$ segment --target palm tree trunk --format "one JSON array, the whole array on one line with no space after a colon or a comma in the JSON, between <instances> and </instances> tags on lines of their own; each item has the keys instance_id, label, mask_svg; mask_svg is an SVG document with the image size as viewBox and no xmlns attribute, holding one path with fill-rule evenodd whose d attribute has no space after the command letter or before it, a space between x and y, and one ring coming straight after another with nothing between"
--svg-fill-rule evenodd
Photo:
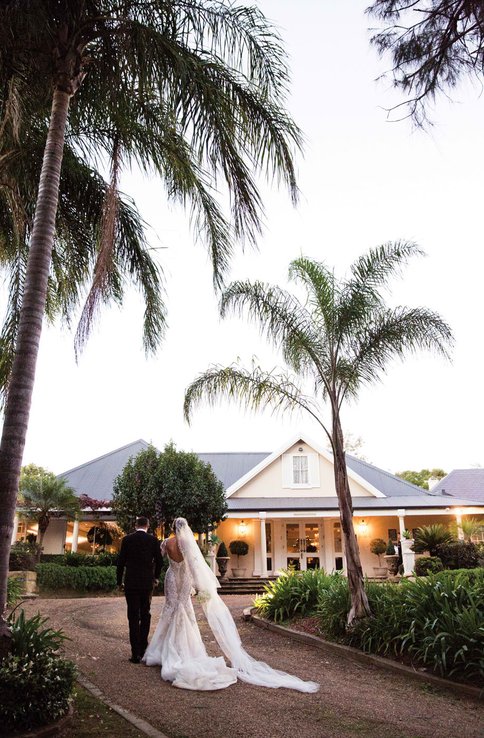
<instances>
[{"instance_id":1,"label":"palm tree trunk","mask_svg":"<svg viewBox=\"0 0 484 738\"><path fill-rule=\"evenodd\" d=\"M334 412L333 417L333 452L335 485L338 498L341 524L345 548L348 584L351 598L351 606L347 620L347 626L351 627L355 620L368 616L371 612L364 586L364 581L358 545L353 525L353 515L352 502L348 479L345 457L343 436L339 415Z\"/></svg>"},{"instance_id":2,"label":"palm tree trunk","mask_svg":"<svg viewBox=\"0 0 484 738\"><path fill-rule=\"evenodd\" d=\"M70 93L56 88L53 95L50 124L44 153L28 260L24 293L20 314L20 320L13 365L8 391L0 449L0 641L8 637L8 630L4 619L9 555L20 472L28 424L42 324L45 310L48 282L54 236L65 131L70 98Z\"/></svg>"}]
</instances>

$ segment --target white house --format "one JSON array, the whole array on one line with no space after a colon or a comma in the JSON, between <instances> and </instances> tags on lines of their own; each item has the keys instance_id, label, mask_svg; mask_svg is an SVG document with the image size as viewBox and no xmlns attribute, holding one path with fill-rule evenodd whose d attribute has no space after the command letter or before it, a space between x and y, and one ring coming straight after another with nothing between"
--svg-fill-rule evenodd
<instances>
[{"instance_id":1,"label":"white house","mask_svg":"<svg viewBox=\"0 0 484 738\"><path fill-rule=\"evenodd\" d=\"M226 489L228 516L217 529L217 534L227 545L233 540L243 538L249 545L249 552L242 562L249 575L265 577L289 566L299 569L324 568L327 572L346 569L334 480L332 455L328 450L298 433L274 453L198 453L199 458L210 464ZM354 512L354 520L364 572L371 577L377 558L370 551L370 541L375 538L397 541L405 529L409 531L432 522L460 523L462 515L484 516L484 500L469 497L442 481L435 488L428 492L351 455L346 455ZM110 499L114 480L129 459L148 447L145 441L139 440L61 474L76 491L97 499ZM79 523L59 519L51 522L45 538L45 553L60 553L64 550L90 550L86 535L93 522L93 514L86 511ZM104 520L115 520L107 505L98 515ZM16 538L21 537L28 530L25 523L18 527Z\"/></svg>"}]
</instances>

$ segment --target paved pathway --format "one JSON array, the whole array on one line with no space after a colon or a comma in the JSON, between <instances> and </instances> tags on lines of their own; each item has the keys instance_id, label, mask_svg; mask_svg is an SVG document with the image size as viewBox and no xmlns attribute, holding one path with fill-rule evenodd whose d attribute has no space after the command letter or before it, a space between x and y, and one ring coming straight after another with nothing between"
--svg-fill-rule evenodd
<instances>
[{"instance_id":1,"label":"paved pathway","mask_svg":"<svg viewBox=\"0 0 484 738\"><path fill-rule=\"evenodd\" d=\"M178 689L161 680L157 668L130 664L125 603L122 597L40 600L26 604L28 613L40 612L50 617L49 625L62 628L72 640L66 642L66 652L77 664L82 673L115 703L131 711L171 738L390 738L454 738L458 735L473 738L484 737L484 708L481 703L417 683L410 678L382 671L375 667L339 657L329 650L317 650L241 621L242 608L251 604L251 596L228 596L224 599L233 612L245 647L255 657L303 678L317 681L322 685L318 694L307 695L292 691L259 688L239 682L228 689L215 692L194 692ZM206 623L201 620L202 634L209 653L220 654ZM163 602L162 598L155 598L152 609L155 624Z\"/></svg>"}]
</instances>

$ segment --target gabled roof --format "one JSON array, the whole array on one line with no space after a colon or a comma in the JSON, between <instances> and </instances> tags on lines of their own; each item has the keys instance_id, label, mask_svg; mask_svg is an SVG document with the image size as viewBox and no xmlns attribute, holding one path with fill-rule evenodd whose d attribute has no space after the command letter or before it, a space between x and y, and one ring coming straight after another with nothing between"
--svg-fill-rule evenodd
<instances>
[{"instance_id":1,"label":"gabled roof","mask_svg":"<svg viewBox=\"0 0 484 738\"><path fill-rule=\"evenodd\" d=\"M439 494L447 496L451 498L456 497L475 501L484 505L484 468L472 468L470 469L457 469L452 471L435 485L430 492L430 494Z\"/></svg>"},{"instance_id":2,"label":"gabled roof","mask_svg":"<svg viewBox=\"0 0 484 738\"><path fill-rule=\"evenodd\" d=\"M293 436L288 442L274 452L265 457L262 461L250 470L243 476L233 483L227 490L227 498L230 498L234 493L268 466L284 454L291 447L300 442L305 443L315 450L322 457L333 463L333 458L332 453L323 447L311 440L306 436L299 433ZM385 493L380 489L371 483L366 477L362 476L355 470L348 468L348 474L349 478L360 484L372 495L376 497L384 497Z\"/></svg>"},{"instance_id":3,"label":"gabled roof","mask_svg":"<svg viewBox=\"0 0 484 738\"><path fill-rule=\"evenodd\" d=\"M130 458L149 448L149 444L145 440L140 439L67 471L57 476L64 478L77 494L85 494L97 500L111 499L113 494L113 486L115 478L120 474Z\"/></svg>"},{"instance_id":4,"label":"gabled roof","mask_svg":"<svg viewBox=\"0 0 484 738\"><path fill-rule=\"evenodd\" d=\"M204 462L210 464L216 476L223 484L226 490L239 479L247 474L252 469L258 466L271 453L267 452L218 452L216 453L197 453L197 456Z\"/></svg>"}]
</instances>

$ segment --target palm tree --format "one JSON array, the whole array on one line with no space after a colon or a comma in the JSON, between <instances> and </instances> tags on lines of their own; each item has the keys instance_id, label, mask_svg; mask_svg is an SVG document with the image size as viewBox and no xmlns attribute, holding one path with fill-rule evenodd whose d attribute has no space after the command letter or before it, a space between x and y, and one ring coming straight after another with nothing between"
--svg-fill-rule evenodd
<instances>
[{"instance_id":1,"label":"palm tree","mask_svg":"<svg viewBox=\"0 0 484 738\"><path fill-rule=\"evenodd\" d=\"M306 299L302 302L295 296L278 287L255 282L234 282L222 295L220 310L223 317L231 311L241 315L246 312L277 349L281 348L285 362L295 374L267 372L256 366L249 371L238 365L211 367L187 388L184 407L185 417L189 421L194 406L204 400L212 403L221 398L237 399L247 407L255 410L268 406L280 411L301 409L310 414L325 432L333 454L335 484L344 539L351 601L348 624L370 613L363 583L363 575L352 518L352 503L345 460L344 440L340 414L344 401L356 398L361 387L378 379L391 358L419 348L434 349L446 356L446 346L451 340L451 329L438 315L424 308L387 307L381 294L391 276L398 272L408 258L421 252L413 243L399 242L381 246L358 258L352 266L349 278L341 281L322 263L303 257L290 263L289 277L304 287ZM312 380L313 393L304 393L297 379Z\"/></svg>"},{"instance_id":2,"label":"palm tree","mask_svg":"<svg viewBox=\"0 0 484 738\"><path fill-rule=\"evenodd\" d=\"M95 168L91 167L71 145L65 144L61 176L55 235L45 312L50 323L60 317L68 326L94 276L99 251L107 184ZM5 272L9 286L9 294L7 315L0 333L0 397L5 396L12 366L29 249L30 232L34 213L35 201L46 131L39 123L23 133L21 141L8 143L3 139L0 149L8 152L0 168L0 269ZM125 285L131 283L140 289L143 294L145 305L143 340L146 352L154 351L163 336L166 323L162 292L160 269L150 253L141 216L130 198L120 194L118 198L118 227L112 255L113 262L104 298L122 304Z\"/></svg>"},{"instance_id":3,"label":"palm tree","mask_svg":"<svg viewBox=\"0 0 484 738\"><path fill-rule=\"evenodd\" d=\"M66 0L5 0L0 7L0 130L16 141L32 116L44 110L44 120L49 122L32 229L0 450L0 618L5 608L8 559L16 494L29 415L40 337L48 290L64 144L67 139L86 154L111 160L111 181L105 199L101 244L93 282L77 336L81 346L100 299L105 295L112 270L112 255L118 219L118 185L121 168L136 162L145 172L160 175L170 199L190 206L195 231L207 241L213 267L215 284L220 286L236 238L254 242L261 226L262 200L254 177L259 173L285 181L294 201L297 197L292 150L300 144L300 133L283 108L288 76L281 42L258 8L239 6L225 0ZM223 184L220 199L230 202L230 214L226 216L215 192ZM9 630L0 622L0 636Z\"/></svg>"},{"instance_id":4,"label":"palm tree","mask_svg":"<svg viewBox=\"0 0 484 738\"><path fill-rule=\"evenodd\" d=\"M38 536L39 552L41 550L45 534L48 528L51 518L63 515L73 518L80 509L79 500L74 491L64 479L58 478L52 473L40 467L29 465L22 469L20 481L20 505L21 513L26 517L38 523Z\"/></svg>"}]
</instances>

